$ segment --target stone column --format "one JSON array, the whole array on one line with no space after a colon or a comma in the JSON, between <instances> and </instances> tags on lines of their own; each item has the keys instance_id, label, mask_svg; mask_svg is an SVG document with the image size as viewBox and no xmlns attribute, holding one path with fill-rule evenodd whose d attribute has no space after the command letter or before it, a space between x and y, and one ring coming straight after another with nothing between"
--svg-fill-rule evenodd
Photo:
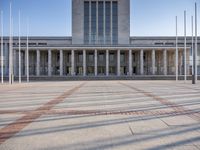
<instances>
[{"instance_id":1,"label":"stone column","mask_svg":"<svg viewBox=\"0 0 200 150\"><path fill-rule=\"evenodd\" d=\"M63 50L60 50L60 76L63 76Z\"/></svg>"},{"instance_id":2,"label":"stone column","mask_svg":"<svg viewBox=\"0 0 200 150\"><path fill-rule=\"evenodd\" d=\"M155 50L152 50L152 74L155 75Z\"/></svg>"},{"instance_id":3,"label":"stone column","mask_svg":"<svg viewBox=\"0 0 200 150\"><path fill-rule=\"evenodd\" d=\"M117 50L117 74L119 77L121 73L120 70L121 63L120 62L120 50Z\"/></svg>"},{"instance_id":4,"label":"stone column","mask_svg":"<svg viewBox=\"0 0 200 150\"><path fill-rule=\"evenodd\" d=\"M17 56L16 58L17 54L16 56L16 51L17 50L13 49L13 66L14 68L13 73L15 77L17 74Z\"/></svg>"},{"instance_id":5,"label":"stone column","mask_svg":"<svg viewBox=\"0 0 200 150\"><path fill-rule=\"evenodd\" d=\"M106 76L109 76L109 50L106 50Z\"/></svg>"},{"instance_id":6,"label":"stone column","mask_svg":"<svg viewBox=\"0 0 200 150\"><path fill-rule=\"evenodd\" d=\"M86 76L86 50L83 50L83 76Z\"/></svg>"},{"instance_id":7,"label":"stone column","mask_svg":"<svg viewBox=\"0 0 200 150\"><path fill-rule=\"evenodd\" d=\"M97 50L95 50L95 75L96 77L98 73L97 72L98 69L97 64Z\"/></svg>"},{"instance_id":8,"label":"stone column","mask_svg":"<svg viewBox=\"0 0 200 150\"><path fill-rule=\"evenodd\" d=\"M51 55L51 50L48 50L48 76L51 76L52 74L52 69L51 71L52 67L51 69L52 63L52 55L51 57L52 53Z\"/></svg>"},{"instance_id":9,"label":"stone column","mask_svg":"<svg viewBox=\"0 0 200 150\"><path fill-rule=\"evenodd\" d=\"M132 58L132 50L129 50L129 75L132 76L133 72Z\"/></svg>"},{"instance_id":10,"label":"stone column","mask_svg":"<svg viewBox=\"0 0 200 150\"><path fill-rule=\"evenodd\" d=\"M5 55L5 76L7 76L9 71L9 66L8 68L9 64L9 48L7 47L9 47L7 43L6 42L4 46L5 48L5 53L4 51Z\"/></svg>"},{"instance_id":11,"label":"stone column","mask_svg":"<svg viewBox=\"0 0 200 150\"><path fill-rule=\"evenodd\" d=\"M163 67L164 71L163 74L166 75L167 75L167 52L166 48L163 52Z\"/></svg>"},{"instance_id":12,"label":"stone column","mask_svg":"<svg viewBox=\"0 0 200 150\"><path fill-rule=\"evenodd\" d=\"M74 76L75 74L75 59L74 50L71 50L71 75Z\"/></svg>"},{"instance_id":13,"label":"stone column","mask_svg":"<svg viewBox=\"0 0 200 150\"><path fill-rule=\"evenodd\" d=\"M144 73L144 61L143 63L144 51L142 50L140 50L140 74L143 75Z\"/></svg>"},{"instance_id":14,"label":"stone column","mask_svg":"<svg viewBox=\"0 0 200 150\"><path fill-rule=\"evenodd\" d=\"M25 56L24 54L25 59L24 57L24 62L25 66L24 64L25 68L25 72L24 73L26 77L27 75L27 64L28 66L27 61L27 53L28 55L27 50L26 48L24 51Z\"/></svg>"},{"instance_id":15,"label":"stone column","mask_svg":"<svg viewBox=\"0 0 200 150\"><path fill-rule=\"evenodd\" d=\"M36 75L39 76L40 76L40 50L37 50L36 53Z\"/></svg>"}]
</instances>

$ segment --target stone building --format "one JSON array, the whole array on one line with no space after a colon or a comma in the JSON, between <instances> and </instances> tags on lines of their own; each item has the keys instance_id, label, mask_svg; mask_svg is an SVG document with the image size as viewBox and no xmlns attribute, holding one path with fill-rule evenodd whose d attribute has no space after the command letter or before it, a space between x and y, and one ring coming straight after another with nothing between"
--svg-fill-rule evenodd
<instances>
[{"instance_id":1,"label":"stone building","mask_svg":"<svg viewBox=\"0 0 200 150\"><path fill-rule=\"evenodd\" d=\"M176 37L130 37L130 0L72 0L72 37L29 37L29 49L27 52L26 37L21 37L21 71L24 78L27 74L27 65L26 60L28 54L29 62L28 71L31 78L51 78L55 77L60 78L87 78L91 77L100 78L118 78L153 77L157 78L162 76L163 78L175 75L175 58L176 46L175 41ZM186 61L184 61L184 37L179 37L178 42L178 69L179 75L184 75L184 62L186 62L187 75L191 75L192 69L191 70L192 59L191 55L192 39L191 37L187 37ZM13 73L16 78L19 73L19 58L18 37L13 37ZM7 76L9 71L9 37L4 37L4 62L5 76ZM198 43L198 56L200 53L200 43ZM198 74L200 72L200 64L198 60ZM199 55L197 59L200 60Z\"/></svg>"}]
</instances>

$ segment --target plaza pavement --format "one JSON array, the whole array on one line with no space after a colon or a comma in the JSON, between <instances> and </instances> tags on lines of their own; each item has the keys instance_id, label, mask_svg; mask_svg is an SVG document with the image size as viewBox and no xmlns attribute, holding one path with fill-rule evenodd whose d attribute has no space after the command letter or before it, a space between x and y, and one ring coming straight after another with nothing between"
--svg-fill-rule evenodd
<instances>
[{"instance_id":1,"label":"plaza pavement","mask_svg":"<svg viewBox=\"0 0 200 150\"><path fill-rule=\"evenodd\" d=\"M186 84L182 81L177 82L173 81L70 81L66 82L40 82L9 85L0 85L0 150L99 150L136 150L144 149L153 150L162 149L200 150L200 83L193 85L188 80Z\"/></svg>"}]
</instances>

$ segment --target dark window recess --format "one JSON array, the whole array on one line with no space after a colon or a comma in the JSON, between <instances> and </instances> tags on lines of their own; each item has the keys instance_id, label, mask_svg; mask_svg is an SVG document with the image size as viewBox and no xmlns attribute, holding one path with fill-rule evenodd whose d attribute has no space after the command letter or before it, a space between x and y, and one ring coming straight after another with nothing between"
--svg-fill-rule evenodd
<instances>
[{"instance_id":1,"label":"dark window recess","mask_svg":"<svg viewBox=\"0 0 200 150\"><path fill-rule=\"evenodd\" d=\"M30 46L34 46L38 44L35 43L29 43Z\"/></svg>"},{"instance_id":2,"label":"dark window recess","mask_svg":"<svg viewBox=\"0 0 200 150\"><path fill-rule=\"evenodd\" d=\"M38 45L47 45L47 43L38 43Z\"/></svg>"},{"instance_id":3,"label":"dark window recess","mask_svg":"<svg viewBox=\"0 0 200 150\"><path fill-rule=\"evenodd\" d=\"M21 43L22 46L25 46L27 44L25 43Z\"/></svg>"},{"instance_id":4,"label":"dark window recess","mask_svg":"<svg viewBox=\"0 0 200 150\"><path fill-rule=\"evenodd\" d=\"M163 43L157 42L158 43L153 43L156 45L163 45Z\"/></svg>"},{"instance_id":5,"label":"dark window recess","mask_svg":"<svg viewBox=\"0 0 200 150\"><path fill-rule=\"evenodd\" d=\"M165 45L174 45L174 43L165 43Z\"/></svg>"},{"instance_id":6,"label":"dark window recess","mask_svg":"<svg viewBox=\"0 0 200 150\"><path fill-rule=\"evenodd\" d=\"M180 43L179 41L178 45L183 45L185 43Z\"/></svg>"}]
</instances>

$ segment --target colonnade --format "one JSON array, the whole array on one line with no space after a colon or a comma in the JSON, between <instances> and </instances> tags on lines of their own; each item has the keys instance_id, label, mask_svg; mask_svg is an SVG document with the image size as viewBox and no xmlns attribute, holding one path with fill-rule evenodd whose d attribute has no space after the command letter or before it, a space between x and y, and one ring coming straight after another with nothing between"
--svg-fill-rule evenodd
<instances>
[{"instance_id":1,"label":"colonnade","mask_svg":"<svg viewBox=\"0 0 200 150\"><path fill-rule=\"evenodd\" d=\"M51 49L47 50L38 50L29 50L29 67L30 75L35 76L90 76L90 75L97 76L109 76L113 75L118 76L148 75L175 75L175 49L156 49L124 50L97 50L99 49L91 50L54 50ZM183 57L183 50L179 50L179 74L181 75L183 72L183 64L184 66ZM25 50L21 52L24 53L24 57L22 56L22 74L26 76L26 59L27 51ZM14 73L16 77L18 75L17 70L19 60L17 59L17 55L18 51L16 50L14 58ZM187 73L189 73L189 61L187 66ZM189 59L189 53L187 58Z\"/></svg>"}]
</instances>

